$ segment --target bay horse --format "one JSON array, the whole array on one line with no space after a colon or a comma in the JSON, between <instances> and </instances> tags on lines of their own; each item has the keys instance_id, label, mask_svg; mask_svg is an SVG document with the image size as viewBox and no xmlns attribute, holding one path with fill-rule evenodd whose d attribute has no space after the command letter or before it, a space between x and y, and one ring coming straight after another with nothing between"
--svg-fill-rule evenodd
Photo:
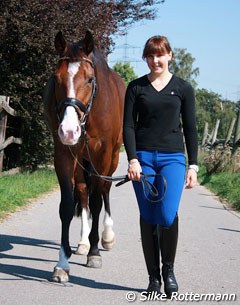
<instances>
[{"instance_id":1,"label":"bay horse","mask_svg":"<svg viewBox=\"0 0 240 305\"><path fill-rule=\"evenodd\" d=\"M61 198L59 212L62 225L61 236L61 245L59 253L59 261L55 267L51 280L57 282L67 282L69 278L69 259L72 253L69 241L69 231L71 222L76 210L76 203L81 206L82 228L82 236L76 252L78 254L87 254L87 267L101 268L102 262L98 246L99 238L99 215L101 211L103 201L105 206L104 227L102 235L102 246L110 250L115 242L115 235L112 229L113 223L110 210L109 196L111 181L99 177L99 175L111 177L118 165L119 153L122 142L122 128L125 86L120 76L109 67L104 57L95 45L93 37L90 31L86 31L85 37L77 43L67 43L61 31L55 36L55 48L59 56L58 63L55 71L46 86L44 94L45 116L54 141L54 164L61 191ZM92 225L90 230L88 222L90 214L92 218Z\"/></svg>"}]
</instances>

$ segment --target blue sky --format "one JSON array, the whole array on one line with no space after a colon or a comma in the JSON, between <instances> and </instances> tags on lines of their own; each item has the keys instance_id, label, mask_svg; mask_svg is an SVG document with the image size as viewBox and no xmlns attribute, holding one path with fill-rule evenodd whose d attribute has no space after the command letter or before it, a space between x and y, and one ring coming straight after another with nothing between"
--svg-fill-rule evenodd
<instances>
[{"instance_id":1,"label":"blue sky","mask_svg":"<svg viewBox=\"0 0 240 305\"><path fill-rule=\"evenodd\" d=\"M172 48L186 48L189 53L195 58L194 67L200 68L200 73L197 79L198 88L204 88L217 93L223 97L235 101L240 100L240 0L166 0L164 4L158 5L158 17L153 21L144 21L140 23L136 23L128 28L128 35L125 37L114 36L114 41L116 44L114 52L109 57L109 62L110 66L114 65L116 61L129 60L134 69L135 73L140 76L149 72L146 64L141 58L142 50L147 39L154 35L162 35L167 36L171 44ZM124 44L128 47L124 51Z\"/></svg>"}]
</instances>

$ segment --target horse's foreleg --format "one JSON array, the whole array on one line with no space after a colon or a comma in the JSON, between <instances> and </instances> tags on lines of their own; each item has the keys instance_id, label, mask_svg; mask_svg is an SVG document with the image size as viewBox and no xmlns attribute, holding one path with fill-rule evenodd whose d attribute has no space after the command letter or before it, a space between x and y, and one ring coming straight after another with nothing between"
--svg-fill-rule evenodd
<instances>
[{"instance_id":1,"label":"horse's foreleg","mask_svg":"<svg viewBox=\"0 0 240 305\"><path fill-rule=\"evenodd\" d=\"M113 228L113 221L111 215L110 209L109 192L103 195L105 210L104 220L103 221L104 229L102 233L102 237L101 241L103 248L110 251L116 242L115 234L112 228Z\"/></svg>"},{"instance_id":2,"label":"horse's foreleg","mask_svg":"<svg viewBox=\"0 0 240 305\"><path fill-rule=\"evenodd\" d=\"M72 251L69 242L69 232L70 224L74 215L74 204L71 187L70 186L66 187L61 187L61 200L59 212L62 225L61 245L59 253L59 260L56 266L55 266L53 275L51 280L55 282L59 282L63 283L68 281L70 268L68 261L72 253Z\"/></svg>"},{"instance_id":3,"label":"horse's foreleg","mask_svg":"<svg viewBox=\"0 0 240 305\"><path fill-rule=\"evenodd\" d=\"M90 244L90 248L87 259L87 265L88 267L97 268L101 268L102 264L102 262L100 254L98 247L99 237L99 233L98 229L99 225L99 215L101 211L102 205L102 197L100 192L98 188L96 186L92 188L91 194L89 200L89 205L92 217L92 226L91 231L89 236Z\"/></svg>"}]
</instances>

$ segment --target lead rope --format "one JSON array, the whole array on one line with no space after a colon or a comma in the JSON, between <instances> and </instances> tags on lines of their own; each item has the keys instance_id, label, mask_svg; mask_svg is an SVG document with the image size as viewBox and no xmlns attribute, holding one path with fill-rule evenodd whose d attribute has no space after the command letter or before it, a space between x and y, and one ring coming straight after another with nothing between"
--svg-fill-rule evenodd
<instances>
[{"instance_id":1,"label":"lead rope","mask_svg":"<svg viewBox=\"0 0 240 305\"><path fill-rule=\"evenodd\" d=\"M143 174L141 177L141 181L145 198L151 203L158 203L162 201L163 201L164 198L166 193L167 187L167 182L165 178L162 174ZM157 176L161 176L163 181L163 194L160 198L156 199L150 199L148 195L147 194L146 189L153 198L159 197L159 193L155 185L148 181L147 178L148 177L155 177Z\"/></svg>"},{"instance_id":2,"label":"lead rope","mask_svg":"<svg viewBox=\"0 0 240 305\"><path fill-rule=\"evenodd\" d=\"M166 193L167 187L167 183L165 177L161 174L147 174L141 173L141 180L140 180L142 185L145 198L151 203L157 203L161 202L164 198ZM100 178L108 182L120 181L115 185L117 187L122 185L130 180L127 175L119 176L111 177L113 176L108 176L100 175L94 166L91 157L89 149L87 131L86 133L85 124L83 124L82 127L84 138L86 145L87 152L89 160L90 163L94 172L94 173L89 172L78 160L76 156L73 153L70 147L68 146L69 149L72 156L79 166L86 172L90 175ZM147 180L147 177L155 177L157 176L161 176L163 180L163 188L164 188L162 197L157 199L150 199L148 195L147 194L147 190L153 198L155 198L159 197L159 193L156 187L151 182Z\"/></svg>"}]
</instances>

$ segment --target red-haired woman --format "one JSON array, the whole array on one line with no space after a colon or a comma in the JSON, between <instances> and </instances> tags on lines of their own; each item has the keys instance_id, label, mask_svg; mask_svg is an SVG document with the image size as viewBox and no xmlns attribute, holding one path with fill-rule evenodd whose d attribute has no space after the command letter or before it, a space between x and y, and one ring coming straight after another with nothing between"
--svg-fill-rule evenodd
<instances>
[{"instance_id":1,"label":"red-haired woman","mask_svg":"<svg viewBox=\"0 0 240 305\"><path fill-rule=\"evenodd\" d=\"M169 63L173 57L172 49L167 38L163 36L154 36L147 41L143 52L143 57L146 61L151 72L131 82L128 86L125 101L124 124L123 132L124 138L124 143L129 161L128 176L132 180L140 212L140 228L143 251L149 276L148 292L156 291L160 293L162 276L164 284L164 290L169 298L173 292L178 292L178 285L174 273L174 265L178 236L178 209L184 185L187 189L195 186L197 182L197 156L198 146L195 113L195 107L194 90L190 84L169 71ZM141 181L141 173L153 175L147 179L157 188L159 194L159 200L155 200L149 190ZM163 198L163 176L168 184ZM188 165L186 165L184 138L188 157ZM160 271L160 253L161 255L162 268Z\"/></svg>"}]
</instances>

